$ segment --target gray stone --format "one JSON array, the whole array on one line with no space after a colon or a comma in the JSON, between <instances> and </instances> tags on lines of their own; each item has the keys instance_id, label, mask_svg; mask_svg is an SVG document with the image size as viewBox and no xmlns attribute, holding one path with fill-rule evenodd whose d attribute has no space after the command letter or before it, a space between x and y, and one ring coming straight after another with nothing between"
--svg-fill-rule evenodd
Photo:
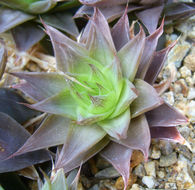
<instances>
[{"instance_id":1,"label":"gray stone","mask_svg":"<svg viewBox=\"0 0 195 190\"><path fill-rule=\"evenodd\" d=\"M188 139L189 135L190 135L191 129L187 126L181 126L183 127L178 127L178 129L182 136L186 139Z\"/></svg>"},{"instance_id":2,"label":"gray stone","mask_svg":"<svg viewBox=\"0 0 195 190\"><path fill-rule=\"evenodd\" d=\"M153 146L151 153L150 158L155 159L159 159L161 155L161 153L159 149L155 146Z\"/></svg>"},{"instance_id":3,"label":"gray stone","mask_svg":"<svg viewBox=\"0 0 195 190\"><path fill-rule=\"evenodd\" d=\"M186 55L190 49L191 45L188 43L184 41L179 44L179 42L170 52L168 56L168 64L170 63L174 63L178 69L180 67L183 60Z\"/></svg>"},{"instance_id":4,"label":"gray stone","mask_svg":"<svg viewBox=\"0 0 195 190\"><path fill-rule=\"evenodd\" d=\"M195 101L193 100L189 102L188 107L188 113L187 114L191 122L195 122Z\"/></svg>"},{"instance_id":5,"label":"gray stone","mask_svg":"<svg viewBox=\"0 0 195 190\"><path fill-rule=\"evenodd\" d=\"M110 167L111 167L111 164L103 158L99 156L98 156L96 164L96 167L100 170Z\"/></svg>"},{"instance_id":6,"label":"gray stone","mask_svg":"<svg viewBox=\"0 0 195 190\"><path fill-rule=\"evenodd\" d=\"M169 190L169 189L171 190L174 189L172 190L177 189L177 187L175 183L165 183L165 189Z\"/></svg>"},{"instance_id":7,"label":"gray stone","mask_svg":"<svg viewBox=\"0 0 195 190\"><path fill-rule=\"evenodd\" d=\"M144 176L142 179L143 184L144 184L149 188L154 188L156 185L156 181L154 177L150 176Z\"/></svg>"},{"instance_id":8,"label":"gray stone","mask_svg":"<svg viewBox=\"0 0 195 190\"><path fill-rule=\"evenodd\" d=\"M192 159L192 156L188 148L185 146L178 143L178 145L177 143L175 148L178 153L180 153L190 160Z\"/></svg>"},{"instance_id":9,"label":"gray stone","mask_svg":"<svg viewBox=\"0 0 195 190\"><path fill-rule=\"evenodd\" d=\"M189 88L188 97L187 98L191 100L194 99L195 99L195 88L191 88L193 87Z\"/></svg>"},{"instance_id":10,"label":"gray stone","mask_svg":"<svg viewBox=\"0 0 195 190\"><path fill-rule=\"evenodd\" d=\"M173 149L171 143L166 141L160 141L160 142L159 146L162 154L165 155L170 155L173 151Z\"/></svg>"},{"instance_id":11,"label":"gray stone","mask_svg":"<svg viewBox=\"0 0 195 190\"><path fill-rule=\"evenodd\" d=\"M157 172L157 176L162 179L165 177L165 172L161 170Z\"/></svg>"},{"instance_id":12,"label":"gray stone","mask_svg":"<svg viewBox=\"0 0 195 190\"><path fill-rule=\"evenodd\" d=\"M99 186L97 184L93 186L88 190L99 190Z\"/></svg>"},{"instance_id":13,"label":"gray stone","mask_svg":"<svg viewBox=\"0 0 195 190\"><path fill-rule=\"evenodd\" d=\"M133 184L130 190L144 190L144 188L137 184Z\"/></svg>"},{"instance_id":14,"label":"gray stone","mask_svg":"<svg viewBox=\"0 0 195 190\"><path fill-rule=\"evenodd\" d=\"M179 69L179 70L181 74L181 77L185 78L191 76L191 70L190 70L185 66L184 66Z\"/></svg>"},{"instance_id":15,"label":"gray stone","mask_svg":"<svg viewBox=\"0 0 195 190\"><path fill-rule=\"evenodd\" d=\"M163 96L162 96L165 101L171 105L174 105L174 95L172 91L170 91L165 93L164 92Z\"/></svg>"},{"instance_id":16,"label":"gray stone","mask_svg":"<svg viewBox=\"0 0 195 190\"><path fill-rule=\"evenodd\" d=\"M151 162L146 162L144 165L144 167L148 176L151 176L156 177L156 173L155 162L153 161L149 161Z\"/></svg>"},{"instance_id":17,"label":"gray stone","mask_svg":"<svg viewBox=\"0 0 195 190\"><path fill-rule=\"evenodd\" d=\"M104 169L95 174L95 177L98 178L113 178L121 176L120 175L116 169L112 167L111 167Z\"/></svg>"},{"instance_id":18,"label":"gray stone","mask_svg":"<svg viewBox=\"0 0 195 190\"><path fill-rule=\"evenodd\" d=\"M189 69L194 72L195 70L195 57L194 53L192 53L187 56L186 57L184 60L184 65Z\"/></svg>"},{"instance_id":19,"label":"gray stone","mask_svg":"<svg viewBox=\"0 0 195 190\"><path fill-rule=\"evenodd\" d=\"M159 164L161 167L165 167L170 166L176 163L177 161L177 156L175 152L174 152L170 154L165 156L161 156Z\"/></svg>"},{"instance_id":20,"label":"gray stone","mask_svg":"<svg viewBox=\"0 0 195 190\"><path fill-rule=\"evenodd\" d=\"M136 166L133 172L136 176L140 177L140 178L146 175L146 173L143 165L142 164L138 164L140 165Z\"/></svg>"}]
</instances>

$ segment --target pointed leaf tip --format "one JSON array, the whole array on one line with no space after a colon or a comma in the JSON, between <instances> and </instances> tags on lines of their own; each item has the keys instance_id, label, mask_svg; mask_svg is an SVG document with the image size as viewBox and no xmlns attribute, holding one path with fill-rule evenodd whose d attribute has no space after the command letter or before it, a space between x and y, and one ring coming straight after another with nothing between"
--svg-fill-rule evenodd
<instances>
[{"instance_id":1,"label":"pointed leaf tip","mask_svg":"<svg viewBox=\"0 0 195 190\"><path fill-rule=\"evenodd\" d=\"M122 145L112 142L104 149L104 150L100 152L101 156L104 158L114 166L118 172L122 175L125 186L124 189L126 189L128 184L128 181L130 173L130 161L133 150Z\"/></svg>"},{"instance_id":2,"label":"pointed leaf tip","mask_svg":"<svg viewBox=\"0 0 195 190\"><path fill-rule=\"evenodd\" d=\"M130 40L129 31L129 22L127 14L127 8L126 8L124 13L123 15L119 20L114 26L111 31L112 37L117 51L118 51Z\"/></svg>"},{"instance_id":3,"label":"pointed leaf tip","mask_svg":"<svg viewBox=\"0 0 195 190\"><path fill-rule=\"evenodd\" d=\"M120 59L123 75L124 77L128 78L131 82L134 80L137 70L139 67L142 55L144 49L145 39L145 34L143 29L140 25L140 32L133 38L120 49L118 53L119 61Z\"/></svg>"},{"instance_id":4,"label":"pointed leaf tip","mask_svg":"<svg viewBox=\"0 0 195 190\"><path fill-rule=\"evenodd\" d=\"M164 21L164 17L162 21L162 22L159 28L156 30L150 35L146 38L145 44L143 52L141 59L141 61L138 70L136 74L136 77L139 78L144 79L147 71L149 67L153 57L153 55L156 49L159 37L162 35L163 31Z\"/></svg>"}]
</instances>

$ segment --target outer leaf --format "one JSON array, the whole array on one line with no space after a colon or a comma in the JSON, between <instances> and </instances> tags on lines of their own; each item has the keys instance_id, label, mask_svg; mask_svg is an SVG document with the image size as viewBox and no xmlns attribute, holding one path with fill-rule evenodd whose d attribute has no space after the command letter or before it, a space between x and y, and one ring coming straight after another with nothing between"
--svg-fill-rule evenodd
<instances>
[{"instance_id":1,"label":"outer leaf","mask_svg":"<svg viewBox=\"0 0 195 190\"><path fill-rule=\"evenodd\" d=\"M108 21L109 22L111 22L117 18L123 15L126 7L127 2L126 0L124 4L120 4L114 5L113 2L109 3L109 5L105 6L98 6L98 7L101 11L105 17ZM84 5L76 12L75 18L82 17L87 14L88 15L92 15L93 13L93 8L88 6ZM132 4L128 5L127 12L131 12L137 10L139 10L144 8L144 6L140 5L130 5Z\"/></svg>"},{"instance_id":2,"label":"outer leaf","mask_svg":"<svg viewBox=\"0 0 195 190\"><path fill-rule=\"evenodd\" d=\"M18 26L13 29L12 28L12 33L14 40L16 44L17 49L20 51L27 51L29 49L38 42L45 36L45 34L42 29L40 29L37 25L27 22L29 23L25 23Z\"/></svg>"},{"instance_id":3,"label":"outer leaf","mask_svg":"<svg viewBox=\"0 0 195 190\"><path fill-rule=\"evenodd\" d=\"M72 96L68 90L65 90L55 95L37 103L32 105L28 104L24 104L27 106L33 109L35 109L43 112L60 115L62 116L66 116L75 120L77 117L77 112L76 114L77 108L77 104Z\"/></svg>"},{"instance_id":4,"label":"outer leaf","mask_svg":"<svg viewBox=\"0 0 195 190\"><path fill-rule=\"evenodd\" d=\"M136 117L142 114L159 106L163 103L162 97L161 99L158 94L153 87L144 81L140 79L136 79L134 83L137 91L138 91L138 98L137 98L132 102L131 106L132 118Z\"/></svg>"},{"instance_id":5,"label":"outer leaf","mask_svg":"<svg viewBox=\"0 0 195 190\"><path fill-rule=\"evenodd\" d=\"M195 13L195 3L190 3L180 2L176 2L178 3L173 3L169 4L168 3L165 7L164 13L165 11L166 19L167 21L171 20L175 20L184 19L188 17L189 17Z\"/></svg>"},{"instance_id":6,"label":"outer leaf","mask_svg":"<svg viewBox=\"0 0 195 190\"><path fill-rule=\"evenodd\" d=\"M74 21L72 17L73 16L66 12L58 12L56 13L43 15L42 18L45 23L56 28L65 32L72 35L72 36L77 37L79 34L78 30Z\"/></svg>"},{"instance_id":7,"label":"outer leaf","mask_svg":"<svg viewBox=\"0 0 195 190\"><path fill-rule=\"evenodd\" d=\"M34 73L26 72L20 72L16 73L10 73L13 75L20 78L21 79L23 79L27 81L27 83L23 83L18 85L13 86L16 88L23 91L25 93L34 99L39 101L54 95L67 88L67 85L66 80L64 76L56 73L44 73L32 72ZM29 84L29 88L28 86Z\"/></svg>"},{"instance_id":8,"label":"outer leaf","mask_svg":"<svg viewBox=\"0 0 195 190\"><path fill-rule=\"evenodd\" d=\"M186 123L188 121L187 118L173 107L167 103L165 103L155 109L151 111L146 113L147 119L150 127L154 126L165 127L180 125Z\"/></svg>"},{"instance_id":9,"label":"outer leaf","mask_svg":"<svg viewBox=\"0 0 195 190\"><path fill-rule=\"evenodd\" d=\"M64 143L64 146L60 154L55 167L58 168L64 168L65 173L77 167L83 162L90 158L92 156L99 151L107 144L103 138L105 137L106 133L98 126L92 125L94 126L77 126L73 125L70 129L66 140Z\"/></svg>"},{"instance_id":10,"label":"outer leaf","mask_svg":"<svg viewBox=\"0 0 195 190\"><path fill-rule=\"evenodd\" d=\"M31 20L35 17L32 15L30 15L17 10L13 10L8 8L2 7L0 7L0 33L2 33L10 29L15 27L16 26L29 20Z\"/></svg>"},{"instance_id":11,"label":"outer leaf","mask_svg":"<svg viewBox=\"0 0 195 190\"><path fill-rule=\"evenodd\" d=\"M79 0L81 3L89 6L107 6L111 4L114 5L118 5L122 4L127 3L126 0L89 0L91 1L87 0Z\"/></svg>"},{"instance_id":12,"label":"outer leaf","mask_svg":"<svg viewBox=\"0 0 195 190\"><path fill-rule=\"evenodd\" d=\"M7 58L7 52L5 48L3 47L1 47L0 50L0 81L2 77L6 66Z\"/></svg>"},{"instance_id":13,"label":"outer leaf","mask_svg":"<svg viewBox=\"0 0 195 190\"><path fill-rule=\"evenodd\" d=\"M29 139L28 137L28 139L22 147L14 153L14 155L18 155L33 151L58 145L63 144L66 140L69 128L70 122L70 120L64 117L52 115L46 118L41 125Z\"/></svg>"},{"instance_id":14,"label":"outer leaf","mask_svg":"<svg viewBox=\"0 0 195 190\"><path fill-rule=\"evenodd\" d=\"M163 66L169 52L175 45L177 41L176 41L170 45L166 48L160 51L154 53L154 56L150 65L147 72L144 80L150 84L153 85L156 80Z\"/></svg>"},{"instance_id":15,"label":"outer leaf","mask_svg":"<svg viewBox=\"0 0 195 190\"><path fill-rule=\"evenodd\" d=\"M51 39L55 54L58 69L64 72L71 72L72 69L77 66L81 58L82 59L88 56L88 52L87 51L81 44L77 43L64 35L62 33L55 29L49 26L46 26L45 24L46 30Z\"/></svg>"},{"instance_id":16,"label":"outer leaf","mask_svg":"<svg viewBox=\"0 0 195 190\"><path fill-rule=\"evenodd\" d=\"M125 184L125 188L123 189L126 189L128 184L128 181L130 173L130 160L132 153L132 149L126 147L113 142L112 142L100 153L102 157L109 161L116 169L122 176Z\"/></svg>"},{"instance_id":17,"label":"outer leaf","mask_svg":"<svg viewBox=\"0 0 195 190\"><path fill-rule=\"evenodd\" d=\"M130 109L127 109L125 112L118 116L112 119L108 120L107 119L102 121L102 122L97 123L112 137L118 139L118 140L123 139L127 137L127 131L129 126L130 120Z\"/></svg>"},{"instance_id":18,"label":"outer leaf","mask_svg":"<svg viewBox=\"0 0 195 190\"><path fill-rule=\"evenodd\" d=\"M73 159L63 166L63 167L66 172L70 171L75 168L80 166L80 165L88 160L98 153L109 143L109 139L106 137L104 138L88 150L85 152L83 152Z\"/></svg>"},{"instance_id":19,"label":"outer leaf","mask_svg":"<svg viewBox=\"0 0 195 190\"><path fill-rule=\"evenodd\" d=\"M151 8L146 9L142 11L137 12L136 15L146 27L150 34L154 32L156 30L158 23L160 17L164 6L162 5L158 5L160 6L156 6Z\"/></svg>"},{"instance_id":20,"label":"outer leaf","mask_svg":"<svg viewBox=\"0 0 195 190\"><path fill-rule=\"evenodd\" d=\"M17 93L11 89L1 88L0 89L0 112L6 113L7 114L13 118L18 122L21 124L23 124L30 119L39 114L39 112L32 110L23 105L19 104L19 102L26 102L26 100Z\"/></svg>"},{"instance_id":21,"label":"outer leaf","mask_svg":"<svg viewBox=\"0 0 195 190\"><path fill-rule=\"evenodd\" d=\"M169 140L171 141L178 142L182 144L186 143L185 142L185 139L183 138L179 132L176 127L151 127L150 129L151 137L157 139Z\"/></svg>"},{"instance_id":22,"label":"outer leaf","mask_svg":"<svg viewBox=\"0 0 195 190\"><path fill-rule=\"evenodd\" d=\"M120 141L116 141L115 139L112 140L127 147L134 150L138 150L137 149L142 151L146 159L147 159L148 155L149 148L150 144L150 138L151 140L150 134L149 127L146 119L144 115L141 115L131 120L131 121L127 134L127 138L125 139L121 139Z\"/></svg>"},{"instance_id":23,"label":"outer leaf","mask_svg":"<svg viewBox=\"0 0 195 190\"><path fill-rule=\"evenodd\" d=\"M32 165L34 164L41 163L48 160L49 158L48 152L43 150L38 151L30 153L15 157L12 157L6 160L3 160L13 154L18 148L22 146L25 141L30 135L23 127L10 117L9 116L5 114L0 112L0 122L1 120L0 129L0 144L1 148L0 155L0 173L19 170Z\"/></svg>"},{"instance_id":24,"label":"outer leaf","mask_svg":"<svg viewBox=\"0 0 195 190\"><path fill-rule=\"evenodd\" d=\"M123 15L119 20L114 26L115 27L113 27L111 32L114 43L117 51L118 51L130 40L129 31L129 22L127 12L127 8L125 12Z\"/></svg>"},{"instance_id":25,"label":"outer leaf","mask_svg":"<svg viewBox=\"0 0 195 190\"><path fill-rule=\"evenodd\" d=\"M141 79L145 78L145 75L149 67L152 60L153 55L156 48L159 37L161 36L163 32L164 20L163 20L160 27L153 33L149 36L146 38L145 45L141 60L136 76L137 78L141 78Z\"/></svg>"},{"instance_id":26,"label":"outer leaf","mask_svg":"<svg viewBox=\"0 0 195 190\"><path fill-rule=\"evenodd\" d=\"M140 63L141 58L145 41L145 35L143 30L141 27L139 34L137 35L132 39L118 52L118 56L120 60L122 69L123 76L127 78L132 82L133 81L139 65Z\"/></svg>"}]
</instances>

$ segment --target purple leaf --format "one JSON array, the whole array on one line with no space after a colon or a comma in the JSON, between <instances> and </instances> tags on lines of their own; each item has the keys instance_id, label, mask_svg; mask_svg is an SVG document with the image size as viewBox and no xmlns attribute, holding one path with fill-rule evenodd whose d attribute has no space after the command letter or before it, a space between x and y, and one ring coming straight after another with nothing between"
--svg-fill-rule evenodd
<instances>
[{"instance_id":1,"label":"purple leaf","mask_svg":"<svg viewBox=\"0 0 195 190\"><path fill-rule=\"evenodd\" d=\"M21 79L23 79L27 81L27 83L24 83L16 85L14 87L22 91L34 99L40 101L44 99L52 96L67 88L67 84L66 80L64 76L56 73L49 73L27 72L19 72L17 73L10 73L13 75L20 78ZM29 84L29 88L28 86Z\"/></svg>"},{"instance_id":2,"label":"purple leaf","mask_svg":"<svg viewBox=\"0 0 195 190\"><path fill-rule=\"evenodd\" d=\"M19 148L23 145L27 138L29 138L30 134L27 130L26 130L18 123L6 114L0 112L0 122L1 120L0 129L0 173L19 170L24 168L35 164L44 162L50 159L48 152L44 150L41 150L21 155L21 156L12 157L6 160L5 159L9 157L11 155Z\"/></svg>"},{"instance_id":3,"label":"purple leaf","mask_svg":"<svg viewBox=\"0 0 195 190\"><path fill-rule=\"evenodd\" d=\"M147 118L149 126L151 127L155 126L156 128L157 126L164 127L174 126L184 124L188 121L187 118L173 107L167 103L165 103L151 111L146 113Z\"/></svg>"},{"instance_id":4,"label":"purple leaf","mask_svg":"<svg viewBox=\"0 0 195 190\"><path fill-rule=\"evenodd\" d=\"M125 112L114 118L109 120L107 119L100 122L97 124L99 125L112 137L118 139L118 140L123 139L127 137L127 131L129 126L130 120L130 111L128 108Z\"/></svg>"},{"instance_id":5,"label":"purple leaf","mask_svg":"<svg viewBox=\"0 0 195 190\"><path fill-rule=\"evenodd\" d=\"M156 80L163 66L169 52L175 45L178 42L176 41L174 42L166 48L160 51L154 53L154 56L144 79L145 81L152 85Z\"/></svg>"},{"instance_id":6,"label":"purple leaf","mask_svg":"<svg viewBox=\"0 0 195 190\"><path fill-rule=\"evenodd\" d=\"M125 146L112 142L102 151L100 152L101 156L111 163L122 176L124 181L125 186L124 189L126 189L128 184L128 180L130 175L130 160L132 153L132 149L128 148L125 147Z\"/></svg>"},{"instance_id":7,"label":"purple leaf","mask_svg":"<svg viewBox=\"0 0 195 190\"><path fill-rule=\"evenodd\" d=\"M152 7L135 13L136 15L146 27L150 34L154 32L156 30L158 23L160 17L164 6L163 5L159 5L159 6Z\"/></svg>"},{"instance_id":8,"label":"purple leaf","mask_svg":"<svg viewBox=\"0 0 195 190\"><path fill-rule=\"evenodd\" d=\"M122 47L118 53L118 56L120 60L123 73L124 77L128 78L131 82L133 81L139 65L143 50L145 42L145 34L142 28L141 28L139 33L124 46Z\"/></svg>"},{"instance_id":9,"label":"purple leaf","mask_svg":"<svg viewBox=\"0 0 195 190\"><path fill-rule=\"evenodd\" d=\"M10 29L15 27L16 26L29 20L31 20L35 17L32 15L30 15L20 11L7 8L3 7L0 7L0 33L2 33Z\"/></svg>"},{"instance_id":10,"label":"purple leaf","mask_svg":"<svg viewBox=\"0 0 195 190\"><path fill-rule=\"evenodd\" d=\"M112 139L112 140L129 148L135 150L141 150L143 153L145 157L146 160L148 156L148 153L150 144L150 140L151 140L149 128L147 121L144 115L141 115L131 120L127 134L127 138L126 139L122 139L118 141L114 139Z\"/></svg>"},{"instance_id":11,"label":"purple leaf","mask_svg":"<svg viewBox=\"0 0 195 190\"><path fill-rule=\"evenodd\" d=\"M65 173L77 167L83 162L84 162L99 151L106 145L108 140L104 138L106 134L99 126L91 125L93 126L81 126L71 125L68 132L66 142L65 140L64 145L56 163L55 168L64 168Z\"/></svg>"},{"instance_id":12,"label":"purple leaf","mask_svg":"<svg viewBox=\"0 0 195 190\"><path fill-rule=\"evenodd\" d=\"M89 0L91 1L87 0L79 0L82 4L90 6L97 6L95 7L102 6L110 6L111 4L114 5L118 5L127 3L127 1L125 0Z\"/></svg>"},{"instance_id":13,"label":"purple leaf","mask_svg":"<svg viewBox=\"0 0 195 190\"><path fill-rule=\"evenodd\" d=\"M153 57L154 52L155 52L159 37L161 36L163 32L164 20L163 20L160 27L154 32L151 35L146 38L145 45L141 60L136 76L138 78L144 79L147 71L149 67Z\"/></svg>"},{"instance_id":14,"label":"purple leaf","mask_svg":"<svg viewBox=\"0 0 195 190\"><path fill-rule=\"evenodd\" d=\"M114 26L111 31L112 37L117 51L118 51L130 40L129 31L129 22L127 13L127 9L126 9L124 14L123 15L119 20Z\"/></svg>"},{"instance_id":15,"label":"purple leaf","mask_svg":"<svg viewBox=\"0 0 195 190\"><path fill-rule=\"evenodd\" d=\"M68 90L63 90L65 91L62 91L56 95L50 97L39 102L35 104L29 105L31 104L23 104L33 109L48 113L55 114L63 116L66 116L75 120L76 118L77 120L77 114L76 112L77 108L77 104L72 96Z\"/></svg>"},{"instance_id":16,"label":"purple leaf","mask_svg":"<svg viewBox=\"0 0 195 190\"><path fill-rule=\"evenodd\" d=\"M169 140L174 142L178 142L182 144L183 144L185 143L185 139L183 138L179 132L176 127L150 127L150 129L151 137L156 139Z\"/></svg>"},{"instance_id":17,"label":"purple leaf","mask_svg":"<svg viewBox=\"0 0 195 190\"><path fill-rule=\"evenodd\" d=\"M184 19L191 16L195 13L195 3L191 3L177 2L178 3L173 3L167 4L165 7L165 11L164 9L166 21L175 20Z\"/></svg>"},{"instance_id":18,"label":"purple leaf","mask_svg":"<svg viewBox=\"0 0 195 190\"><path fill-rule=\"evenodd\" d=\"M71 72L81 61L84 57L88 57L88 51L80 44L74 41L67 37L63 34L54 28L50 26L45 25L46 31L48 34L50 36L53 47L55 54L58 69L64 72Z\"/></svg>"},{"instance_id":19,"label":"purple leaf","mask_svg":"<svg viewBox=\"0 0 195 190\"><path fill-rule=\"evenodd\" d=\"M142 114L159 106L163 103L162 97L161 99L158 94L154 88L150 85L144 81L140 79L135 79L134 86L135 84L136 89L138 92L138 98L135 99L130 106L131 112L132 114L132 118L136 117Z\"/></svg>"},{"instance_id":20,"label":"purple leaf","mask_svg":"<svg viewBox=\"0 0 195 190\"><path fill-rule=\"evenodd\" d=\"M2 46L0 49L0 81L4 73L6 65L7 59L7 52L5 48L5 47Z\"/></svg>"},{"instance_id":21,"label":"purple leaf","mask_svg":"<svg viewBox=\"0 0 195 190\"><path fill-rule=\"evenodd\" d=\"M26 51L28 50L34 45L42 39L45 35L45 34L42 29L37 26L36 24L30 23L28 22L15 27L16 28L12 29L12 33L14 41L15 41L16 47L19 51Z\"/></svg>"},{"instance_id":22,"label":"purple leaf","mask_svg":"<svg viewBox=\"0 0 195 190\"><path fill-rule=\"evenodd\" d=\"M109 23L110 22L111 22L117 18L123 15L126 7L127 2L126 0L125 4L117 5L113 5L113 3L109 3L111 4L107 6L98 6L98 7L101 11ZM85 15L92 15L93 13L93 7L88 7L90 6L83 5L76 13L74 17L75 18L83 17ZM127 12L131 12L137 10L139 10L144 8L144 6L140 5L128 5Z\"/></svg>"},{"instance_id":23,"label":"purple leaf","mask_svg":"<svg viewBox=\"0 0 195 190\"><path fill-rule=\"evenodd\" d=\"M33 135L28 138L23 146L13 154L15 155L19 155L36 150L40 150L41 149L50 147L62 144L66 141L67 136L69 128L70 122L70 120L64 117L52 115L50 116L49 116L44 120L40 126L35 132Z\"/></svg>"},{"instance_id":24,"label":"purple leaf","mask_svg":"<svg viewBox=\"0 0 195 190\"><path fill-rule=\"evenodd\" d=\"M27 103L27 101L19 94L12 89L0 88L0 112L6 113L7 114L18 122L18 123L23 124L29 120L30 119L38 115L40 113L31 109L30 109L23 105L18 103L19 102L23 102Z\"/></svg>"},{"instance_id":25,"label":"purple leaf","mask_svg":"<svg viewBox=\"0 0 195 190\"><path fill-rule=\"evenodd\" d=\"M71 14L70 14L65 11L63 12L58 12L51 14L45 14L41 16L41 17L46 24L63 31L75 37L77 37L79 34L77 27L73 19Z\"/></svg>"}]
</instances>

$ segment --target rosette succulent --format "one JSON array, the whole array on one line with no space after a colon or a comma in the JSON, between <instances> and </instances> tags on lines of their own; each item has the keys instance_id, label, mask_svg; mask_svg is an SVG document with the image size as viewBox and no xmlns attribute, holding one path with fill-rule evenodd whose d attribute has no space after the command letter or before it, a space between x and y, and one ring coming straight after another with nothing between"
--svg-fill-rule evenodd
<instances>
[{"instance_id":1,"label":"rosette succulent","mask_svg":"<svg viewBox=\"0 0 195 190\"><path fill-rule=\"evenodd\" d=\"M187 121L185 117L168 104L164 102L160 95L167 83L158 85L154 89L153 85L163 65L167 54L174 44L158 52L155 51L158 40L163 31L163 21L160 27L151 34L146 37L141 25L138 34L134 35L134 23L130 28L126 11L116 24L110 29L106 19L96 7L94 13L76 41L69 38L50 26L45 25L46 33L50 36L56 59L57 72L49 73L27 72L13 73L11 74L23 80L20 84L15 85L15 88L21 90L37 102L31 105L25 104L29 107L44 112L48 113L48 115L37 130L13 156L17 156L29 152L54 146L64 144L55 162L55 169L63 168L66 173L79 166L98 152L114 166L123 177L126 189L129 176L130 160L133 150L141 150L147 160L151 138L164 139L171 140L177 142L184 143L185 141L177 130L176 126Z\"/></svg>"}]
</instances>

